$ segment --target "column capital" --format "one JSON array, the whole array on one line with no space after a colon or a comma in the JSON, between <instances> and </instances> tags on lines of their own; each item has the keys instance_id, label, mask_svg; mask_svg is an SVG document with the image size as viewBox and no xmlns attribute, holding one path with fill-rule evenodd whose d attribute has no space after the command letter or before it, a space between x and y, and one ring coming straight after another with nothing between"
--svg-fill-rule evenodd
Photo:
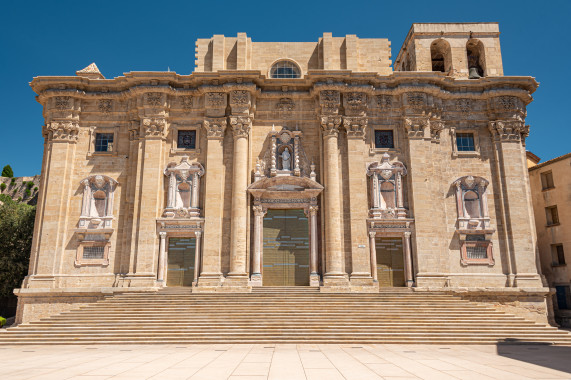
<instances>
[{"instance_id":1,"label":"column capital","mask_svg":"<svg viewBox=\"0 0 571 380\"><path fill-rule=\"evenodd\" d=\"M46 124L43 129L43 134L48 142L61 142L76 143L78 140L79 131L80 131L78 123L74 120L60 120L58 121L53 121Z\"/></svg>"},{"instance_id":2,"label":"column capital","mask_svg":"<svg viewBox=\"0 0 571 380\"><path fill-rule=\"evenodd\" d=\"M207 135L207 139L223 139L225 130L227 126L227 122L226 118L223 117L219 118L208 118L203 121L203 127L205 130Z\"/></svg>"},{"instance_id":3,"label":"column capital","mask_svg":"<svg viewBox=\"0 0 571 380\"><path fill-rule=\"evenodd\" d=\"M167 232L159 232L159 235L161 239L165 239L167 235Z\"/></svg>"},{"instance_id":4,"label":"column capital","mask_svg":"<svg viewBox=\"0 0 571 380\"><path fill-rule=\"evenodd\" d=\"M376 236L376 232L374 231L369 231L369 237L371 238L375 238Z\"/></svg>"},{"instance_id":5,"label":"column capital","mask_svg":"<svg viewBox=\"0 0 571 380\"><path fill-rule=\"evenodd\" d=\"M321 125L323 133L323 137L337 137L342 120L342 117L337 115L321 115Z\"/></svg>"},{"instance_id":6,"label":"column capital","mask_svg":"<svg viewBox=\"0 0 571 380\"><path fill-rule=\"evenodd\" d=\"M195 231L195 234L196 238L200 238L202 234L202 232L200 231Z\"/></svg>"},{"instance_id":7,"label":"column capital","mask_svg":"<svg viewBox=\"0 0 571 380\"><path fill-rule=\"evenodd\" d=\"M352 139L360 139L365 140L365 131L368 124L368 118L359 116L353 117L345 116L343 119L343 123L345 128L347 132L347 138Z\"/></svg>"},{"instance_id":8,"label":"column capital","mask_svg":"<svg viewBox=\"0 0 571 380\"><path fill-rule=\"evenodd\" d=\"M412 234L410 231L405 231L404 234L405 238L410 238Z\"/></svg>"},{"instance_id":9,"label":"column capital","mask_svg":"<svg viewBox=\"0 0 571 380\"><path fill-rule=\"evenodd\" d=\"M511 120L497 120L488 122L488 127L495 141L510 142L525 142L525 138L529 135L529 125L525 125L524 121L515 119Z\"/></svg>"},{"instance_id":10,"label":"column capital","mask_svg":"<svg viewBox=\"0 0 571 380\"><path fill-rule=\"evenodd\" d=\"M250 116L230 116L230 122L232 129L233 134L235 139L244 138L248 138L251 127L252 119Z\"/></svg>"},{"instance_id":11,"label":"column capital","mask_svg":"<svg viewBox=\"0 0 571 380\"><path fill-rule=\"evenodd\" d=\"M254 205L252 208L255 216L262 217L266 215L267 211L268 210L264 210L263 206L259 205Z\"/></svg>"},{"instance_id":12,"label":"column capital","mask_svg":"<svg viewBox=\"0 0 571 380\"><path fill-rule=\"evenodd\" d=\"M143 118L141 122L142 126L142 130L145 138L161 138L161 139L165 138L167 126L167 121L163 118Z\"/></svg>"},{"instance_id":13,"label":"column capital","mask_svg":"<svg viewBox=\"0 0 571 380\"><path fill-rule=\"evenodd\" d=\"M308 206L308 213L310 216L314 216L318 214L317 213L319 208L319 206L315 205L312 205Z\"/></svg>"},{"instance_id":14,"label":"column capital","mask_svg":"<svg viewBox=\"0 0 571 380\"><path fill-rule=\"evenodd\" d=\"M405 117L404 120L404 125L409 139L424 139L425 135L425 130L429 127L430 123L428 117Z\"/></svg>"}]
</instances>

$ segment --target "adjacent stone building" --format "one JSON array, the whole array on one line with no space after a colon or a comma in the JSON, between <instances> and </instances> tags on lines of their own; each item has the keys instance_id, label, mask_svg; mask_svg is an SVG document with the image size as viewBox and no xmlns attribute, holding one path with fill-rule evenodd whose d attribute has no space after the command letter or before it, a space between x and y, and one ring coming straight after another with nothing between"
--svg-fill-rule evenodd
<instances>
[{"instance_id":1,"label":"adjacent stone building","mask_svg":"<svg viewBox=\"0 0 571 380\"><path fill-rule=\"evenodd\" d=\"M571 328L571 269L568 265L571 261L571 153L538 164L539 158L528 155L534 165L529 167L529 173L537 233L538 248L541 261L542 272L545 276L550 287L555 289L555 315L559 323Z\"/></svg>"},{"instance_id":2,"label":"adjacent stone building","mask_svg":"<svg viewBox=\"0 0 571 380\"><path fill-rule=\"evenodd\" d=\"M538 84L531 76L503 76L498 24L491 23L413 24L393 65L388 39L361 39L354 35L335 37L326 32L315 42L254 42L242 32L235 37L216 36L196 41L196 69L190 76L169 72L132 72L106 80L94 64L68 77L37 77L30 83L44 109L45 148L35 234L29 274L18 293L20 322L44 316L118 292L155 291L166 286L186 286L194 292L248 292L254 286L283 285L316 286L323 292L376 292L388 287L408 287L415 291L437 290L457 293L541 321L546 321L548 292L537 269L535 234L525 156L526 109Z\"/></svg>"}]
</instances>

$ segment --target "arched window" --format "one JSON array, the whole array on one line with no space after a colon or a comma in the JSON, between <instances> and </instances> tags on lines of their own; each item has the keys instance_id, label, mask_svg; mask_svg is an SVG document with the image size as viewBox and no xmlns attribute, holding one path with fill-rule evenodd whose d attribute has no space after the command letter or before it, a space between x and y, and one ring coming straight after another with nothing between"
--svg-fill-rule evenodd
<instances>
[{"instance_id":1,"label":"arched window","mask_svg":"<svg viewBox=\"0 0 571 380\"><path fill-rule=\"evenodd\" d=\"M477 79L481 77L485 76L485 56L483 43L479 40L475 39L471 39L467 42L466 46L469 74L469 79Z\"/></svg>"},{"instance_id":2,"label":"arched window","mask_svg":"<svg viewBox=\"0 0 571 380\"><path fill-rule=\"evenodd\" d=\"M473 218L479 218L483 215L481 215L480 201L479 196L476 191L470 190L464 192L464 205L466 217Z\"/></svg>"},{"instance_id":3,"label":"arched window","mask_svg":"<svg viewBox=\"0 0 571 380\"><path fill-rule=\"evenodd\" d=\"M431 45L431 55L432 71L442 72L447 73L451 70L451 51L449 43L442 39L434 41Z\"/></svg>"},{"instance_id":4,"label":"arched window","mask_svg":"<svg viewBox=\"0 0 571 380\"><path fill-rule=\"evenodd\" d=\"M284 61L279 61L275 63L272 67L270 71L270 77L278 79L292 79L301 77L301 72L297 65L289 61L283 60Z\"/></svg>"}]
</instances>

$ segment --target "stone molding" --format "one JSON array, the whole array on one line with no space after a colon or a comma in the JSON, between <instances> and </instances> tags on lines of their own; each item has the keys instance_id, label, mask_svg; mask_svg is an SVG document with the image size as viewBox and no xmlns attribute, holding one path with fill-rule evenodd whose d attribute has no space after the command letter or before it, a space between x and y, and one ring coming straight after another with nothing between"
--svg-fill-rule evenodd
<instances>
[{"instance_id":1,"label":"stone molding","mask_svg":"<svg viewBox=\"0 0 571 380\"><path fill-rule=\"evenodd\" d=\"M367 94L363 92L347 92L343 94L343 104L345 111L345 115L350 116L365 116L367 108Z\"/></svg>"},{"instance_id":2,"label":"stone molding","mask_svg":"<svg viewBox=\"0 0 571 380\"><path fill-rule=\"evenodd\" d=\"M321 107L321 111L323 114L336 115L338 114L341 101L340 92L333 90L323 90L325 91L320 91L319 96L319 103Z\"/></svg>"},{"instance_id":3,"label":"stone molding","mask_svg":"<svg viewBox=\"0 0 571 380\"><path fill-rule=\"evenodd\" d=\"M208 118L203 121L203 127L206 131L207 139L223 139L225 131L227 126L227 122L226 118L222 117L223 118Z\"/></svg>"},{"instance_id":4,"label":"stone molding","mask_svg":"<svg viewBox=\"0 0 571 380\"><path fill-rule=\"evenodd\" d=\"M232 114L248 114L251 104L251 99L250 92L245 90L231 90L230 93L230 101L229 103L231 108Z\"/></svg>"},{"instance_id":5,"label":"stone molding","mask_svg":"<svg viewBox=\"0 0 571 380\"><path fill-rule=\"evenodd\" d=\"M404 125L409 139L424 139L425 135L425 129L430 125L428 117L404 117Z\"/></svg>"},{"instance_id":6,"label":"stone molding","mask_svg":"<svg viewBox=\"0 0 571 380\"><path fill-rule=\"evenodd\" d=\"M494 121L488 121L488 127L495 141L508 142L520 142L524 143L526 138L529 134L529 125L525 125L524 121L514 120L498 120Z\"/></svg>"}]
</instances>

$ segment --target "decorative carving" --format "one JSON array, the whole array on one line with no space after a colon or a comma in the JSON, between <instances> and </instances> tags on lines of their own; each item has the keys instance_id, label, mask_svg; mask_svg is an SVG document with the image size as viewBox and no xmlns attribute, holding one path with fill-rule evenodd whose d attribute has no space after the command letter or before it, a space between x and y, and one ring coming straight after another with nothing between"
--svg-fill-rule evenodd
<instances>
[{"instance_id":1,"label":"decorative carving","mask_svg":"<svg viewBox=\"0 0 571 380\"><path fill-rule=\"evenodd\" d=\"M321 115L321 125L324 137L332 136L337 137L342 120L341 116L331 116Z\"/></svg>"},{"instance_id":2,"label":"decorative carving","mask_svg":"<svg viewBox=\"0 0 571 380\"><path fill-rule=\"evenodd\" d=\"M428 118L424 117L420 117L416 118L404 118L405 124L405 128L408 134L408 137L412 139L420 139L424 138L425 128L429 126L429 122Z\"/></svg>"},{"instance_id":3,"label":"decorative carving","mask_svg":"<svg viewBox=\"0 0 571 380\"><path fill-rule=\"evenodd\" d=\"M103 113L107 113L111 112L112 108L112 100L110 99L100 99L98 102L98 107L99 111Z\"/></svg>"},{"instance_id":4,"label":"decorative carving","mask_svg":"<svg viewBox=\"0 0 571 380\"><path fill-rule=\"evenodd\" d=\"M255 216L259 217L263 217L266 215L267 211L268 210L264 210L264 207L260 205L254 205L252 208Z\"/></svg>"},{"instance_id":5,"label":"decorative carving","mask_svg":"<svg viewBox=\"0 0 571 380\"><path fill-rule=\"evenodd\" d=\"M58 96L56 97L55 98L55 108L59 110L63 110L71 108L70 101L70 97L68 96Z\"/></svg>"},{"instance_id":6,"label":"decorative carving","mask_svg":"<svg viewBox=\"0 0 571 380\"><path fill-rule=\"evenodd\" d=\"M276 105L276 109L278 110L280 115L284 118L290 118L292 115L294 108L295 110L295 105L294 101L290 98L281 98Z\"/></svg>"},{"instance_id":7,"label":"decorative carving","mask_svg":"<svg viewBox=\"0 0 571 380\"><path fill-rule=\"evenodd\" d=\"M112 228L113 212L113 194L118 182L106 175L93 175L84 179L80 182L83 187L83 196L81 214L78 225L80 228L93 229L108 229Z\"/></svg>"},{"instance_id":8,"label":"decorative carving","mask_svg":"<svg viewBox=\"0 0 571 380\"><path fill-rule=\"evenodd\" d=\"M392 96L382 94L384 95L379 95L376 97L376 101L377 105L380 109L384 111L388 110L392 108Z\"/></svg>"},{"instance_id":9,"label":"decorative carving","mask_svg":"<svg viewBox=\"0 0 571 380\"><path fill-rule=\"evenodd\" d=\"M144 129L145 137L164 137L166 129L166 120L161 118L145 118L142 123Z\"/></svg>"},{"instance_id":10,"label":"decorative carving","mask_svg":"<svg viewBox=\"0 0 571 380\"><path fill-rule=\"evenodd\" d=\"M381 163L377 162L373 162L368 166L367 175L371 178L370 182L371 206L369 212L370 216L375 219L401 219L406 218L407 212L404 206L404 200L402 182L402 177L408 174L404 165L398 161L391 163L389 153L384 153Z\"/></svg>"},{"instance_id":11,"label":"decorative carving","mask_svg":"<svg viewBox=\"0 0 571 380\"><path fill-rule=\"evenodd\" d=\"M514 141L518 142L520 141L525 142L525 138L529 135L529 125L525 125L523 121L515 120L503 120L491 121L487 124L490 131L496 140L503 141Z\"/></svg>"},{"instance_id":12,"label":"decorative carving","mask_svg":"<svg viewBox=\"0 0 571 380\"><path fill-rule=\"evenodd\" d=\"M224 108L226 105L226 93L220 92L209 92L205 94L205 104L207 108Z\"/></svg>"},{"instance_id":13,"label":"decorative carving","mask_svg":"<svg viewBox=\"0 0 571 380\"><path fill-rule=\"evenodd\" d=\"M309 205L308 208L308 212L309 216L312 216L317 215L317 214L319 207L316 205Z\"/></svg>"},{"instance_id":14,"label":"decorative carving","mask_svg":"<svg viewBox=\"0 0 571 380\"><path fill-rule=\"evenodd\" d=\"M74 143L78 141L79 127L77 123L73 121L65 120L63 121L55 121L47 124L44 131L44 135L48 141L57 142L69 142Z\"/></svg>"},{"instance_id":15,"label":"decorative carving","mask_svg":"<svg viewBox=\"0 0 571 380\"><path fill-rule=\"evenodd\" d=\"M250 94L248 91L242 90L235 90L230 92L230 104L233 105L242 105L249 104L250 100Z\"/></svg>"},{"instance_id":16,"label":"decorative carving","mask_svg":"<svg viewBox=\"0 0 571 380\"><path fill-rule=\"evenodd\" d=\"M367 95L363 92L350 92L344 94L344 101L345 113L348 115L363 115L367 107Z\"/></svg>"},{"instance_id":17,"label":"decorative carving","mask_svg":"<svg viewBox=\"0 0 571 380\"><path fill-rule=\"evenodd\" d=\"M509 111L515 109L516 107L516 99L518 98L511 96L501 96L497 98L500 108L505 111Z\"/></svg>"},{"instance_id":18,"label":"decorative carving","mask_svg":"<svg viewBox=\"0 0 571 380\"><path fill-rule=\"evenodd\" d=\"M232 131L235 138L248 138L251 127L251 121L252 123L251 117L245 116L230 116L230 123L232 127Z\"/></svg>"},{"instance_id":19,"label":"decorative carving","mask_svg":"<svg viewBox=\"0 0 571 380\"><path fill-rule=\"evenodd\" d=\"M209 118L204 120L203 126L206 131L208 139L223 139L225 130L227 125L227 121L226 118Z\"/></svg>"},{"instance_id":20,"label":"decorative carving","mask_svg":"<svg viewBox=\"0 0 571 380\"><path fill-rule=\"evenodd\" d=\"M184 96L180 98L182 108L185 110L189 110L193 108L193 97L191 96Z\"/></svg>"},{"instance_id":21,"label":"decorative carving","mask_svg":"<svg viewBox=\"0 0 571 380\"><path fill-rule=\"evenodd\" d=\"M422 110L425 105L425 94L420 92L413 92L407 94L407 104L413 108L414 110L418 111Z\"/></svg>"},{"instance_id":22,"label":"decorative carving","mask_svg":"<svg viewBox=\"0 0 571 380\"><path fill-rule=\"evenodd\" d=\"M204 174L204 167L199 163L189 163L188 156L183 156L179 165L174 162L169 163L163 174L168 178L167 206L163 212L163 217L172 218L188 218L200 216L199 206L200 188L200 179Z\"/></svg>"},{"instance_id":23,"label":"decorative carving","mask_svg":"<svg viewBox=\"0 0 571 380\"><path fill-rule=\"evenodd\" d=\"M140 136L139 129L139 123L136 121L131 121L129 127L129 140L132 141L138 140Z\"/></svg>"},{"instance_id":24,"label":"decorative carving","mask_svg":"<svg viewBox=\"0 0 571 380\"><path fill-rule=\"evenodd\" d=\"M322 112L325 114L337 114L339 109L340 101L340 92L333 90L325 90L320 92L320 104L322 108Z\"/></svg>"},{"instance_id":25,"label":"decorative carving","mask_svg":"<svg viewBox=\"0 0 571 380\"><path fill-rule=\"evenodd\" d=\"M441 132L444 128L444 122L440 119L430 119L429 122L431 138L432 142L440 143L440 134Z\"/></svg>"},{"instance_id":26,"label":"decorative carving","mask_svg":"<svg viewBox=\"0 0 571 380\"><path fill-rule=\"evenodd\" d=\"M162 105L162 94L157 92L152 92L154 93L147 93L147 104L153 107L158 107Z\"/></svg>"},{"instance_id":27,"label":"decorative carving","mask_svg":"<svg viewBox=\"0 0 571 380\"><path fill-rule=\"evenodd\" d=\"M365 131L369 120L365 117L349 117L345 116L343 119L343 123L345 128L347 132L347 138L364 139L365 137Z\"/></svg>"},{"instance_id":28,"label":"decorative carving","mask_svg":"<svg viewBox=\"0 0 571 380\"><path fill-rule=\"evenodd\" d=\"M455 109L460 112L464 115L466 115L470 113L472 107L472 103L471 99L465 98L461 98L463 99L457 99L455 103Z\"/></svg>"}]
</instances>

